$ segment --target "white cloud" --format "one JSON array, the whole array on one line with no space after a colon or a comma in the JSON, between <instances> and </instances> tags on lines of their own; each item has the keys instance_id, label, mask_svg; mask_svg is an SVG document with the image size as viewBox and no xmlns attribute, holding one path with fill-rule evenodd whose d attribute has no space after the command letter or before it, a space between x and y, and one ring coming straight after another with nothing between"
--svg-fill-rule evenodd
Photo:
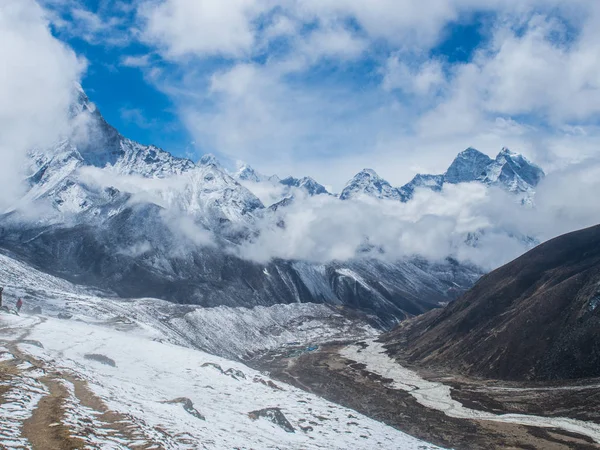
<instances>
[{"instance_id":1,"label":"white cloud","mask_svg":"<svg viewBox=\"0 0 600 450\"><path fill-rule=\"evenodd\" d=\"M163 2L149 1L141 6L139 12L146 25L143 36L148 42L157 44L168 58L178 58L196 54L209 55L242 56L250 53L256 41L254 20L262 13L267 11L270 2L259 0L234 0L222 1L200 0L168 0Z\"/></svg>"},{"instance_id":2,"label":"white cloud","mask_svg":"<svg viewBox=\"0 0 600 450\"><path fill-rule=\"evenodd\" d=\"M495 0L482 4L473 0L427 0L423 2L380 0L369 2L350 0L310 0L301 3L283 0L239 0L228 2L166 0L142 2L141 10L146 38L177 70L153 70L149 78L174 99L183 120L200 148L236 159L245 159L267 171L302 176L308 173L339 190L361 167L373 167L397 186L411 179L415 167L432 172L442 172L457 152L471 145L493 155L503 146L514 147L549 167L560 166L565 154L551 153L546 149L565 149L566 126L586 126L597 116L598 34L600 16L592 0L574 0L568 7L555 0ZM476 51L476 56L467 64L445 62L443 55L431 60L427 51L441 39L451 21L468 19L476 10L495 14L486 20L492 39ZM363 70L365 64L379 63L370 74L360 73L363 85L351 82L353 70ZM584 148L600 144L597 132L578 139Z\"/></svg>"},{"instance_id":3,"label":"white cloud","mask_svg":"<svg viewBox=\"0 0 600 450\"><path fill-rule=\"evenodd\" d=\"M151 63L151 57L148 53L143 55L130 55L126 56L121 59L121 65L128 67L134 67L141 68L149 66Z\"/></svg>"},{"instance_id":4,"label":"white cloud","mask_svg":"<svg viewBox=\"0 0 600 450\"><path fill-rule=\"evenodd\" d=\"M0 5L0 58L3 62L3 69L0 73L0 154L2 158L2 164L0 168L0 189L2 193L0 206L4 207L16 197L22 188L24 158L27 151L36 146L45 146L52 142L67 130L69 108L76 92L75 87L85 66L71 50L51 35L44 11L33 0L5 0Z\"/></svg>"},{"instance_id":5,"label":"white cloud","mask_svg":"<svg viewBox=\"0 0 600 450\"><path fill-rule=\"evenodd\" d=\"M438 260L451 256L479 264L488 268L495 267L522 253L528 245L509 236L507 232L513 224L501 219L501 213L511 209L517 216L528 213L504 192L489 190L482 185L474 183L456 186L448 186L440 193L425 190L419 191L413 200L407 203L366 198L361 200L341 201L333 197L319 196L302 199L285 208L280 209L275 219L268 217L262 227L260 237L253 243L244 245L241 250L241 256L266 262L272 258L297 259L322 262L368 256L393 261L416 255ZM483 231L478 248L467 245L465 241L469 233L478 233ZM372 251L365 254L365 245L372 246ZM285 223L285 227L274 225L282 219Z\"/></svg>"},{"instance_id":6,"label":"white cloud","mask_svg":"<svg viewBox=\"0 0 600 450\"><path fill-rule=\"evenodd\" d=\"M267 216L261 225L261 234L254 242L243 245L239 253L244 257L262 262L275 258L297 259L321 262L366 257L371 257L393 261L416 255L439 261L451 255L460 261L474 263L488 270L494 269L520 255L531 247L532 243L529 238L542 242L567 232L597 224L600 220L600 206L594 197L600 188L600 158L551 173L538 187L533 208L523 207L512 194L476 183L445 186L441 192L419 189L412 200L406 203L365 198L360 200L342 201L332 197L322 196L300 198L289 206L279 209L274 217ZM286 223L284 227L276 226L282 222ZM372 251L364 251L369 245Z\"/></svg>"},{"instance_id":7,"label":"white cloud","mask_svg":"<svg viewBox=\"0 0 600 450\"><path fill-rule=\"evenodd\" d=\"M392 90L399 89L409 94L428 97L437 94L444 86L446 82L446 77L444 73L442 63L438 60L426 60L421 63L413 63L412 66L402 59L401 55L396 54L390 57L387 62L383 71L383 76L382 87L387 90Z\"/></svg>"}]
</instances>

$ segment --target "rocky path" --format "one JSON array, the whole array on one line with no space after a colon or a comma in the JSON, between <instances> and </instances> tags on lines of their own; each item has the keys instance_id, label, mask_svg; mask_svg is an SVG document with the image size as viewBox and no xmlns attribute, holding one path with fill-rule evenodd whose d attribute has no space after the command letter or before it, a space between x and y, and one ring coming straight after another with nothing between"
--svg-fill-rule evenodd
<instances>
[{"instance_id":1,"label":"rocky path","mask_svg":"<svg viewBox=\"0 0 600 450\"><path fill-rule=\"evenodd\" d=\"M28 340L29 335L34 328L46 320L41 317L33 317L27 326L19 328L0 327L0 424L0 448L21 448L47 450L65 450L85 448L97 448L107 444L114 448L148 449L161 448L145 435L139 426L128 417L110 410L87 386L87 382L70 373L66 373L40 361L20 349L21 346L33 345L43 348L43 342Z\"/></svg>"}]
</instances>

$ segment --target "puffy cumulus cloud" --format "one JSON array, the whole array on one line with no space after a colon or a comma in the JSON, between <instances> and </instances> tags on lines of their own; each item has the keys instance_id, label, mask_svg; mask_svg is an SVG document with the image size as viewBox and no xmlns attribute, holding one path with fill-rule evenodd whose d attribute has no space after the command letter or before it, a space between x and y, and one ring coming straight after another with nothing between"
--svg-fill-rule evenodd
<instances>
[{"instance_id":1,"label":"puffy cumulus cloud","mask_svg":"<svg viewBox=\"0 0 600 450\"><path fill-rule=\"evenodd\" d=\"M441 193L419 188L411 201L404 203L367 197L345 201L328 195L312 196L302 195L301 190L293 190L293 202L274 211L265 209L243 219L248 238L234 244L225 242L214 237L223 231L221 222L210 220L210 211L203 209L200 195L197 208L186 200L182 203L179 199L198 189L189 187L199 182L198 178L184 176L156 179L120 175L109 169L86 168L79 171L82 183L103 187L111 186L132 194L132 202L157 204L163 208L162 218L175 237L173 254L186 254L191 244L201 247L225 245L226 250L243 258L263 263L275 258L310 261L320 263L361 258L374 258L392 262L416 256L436 261L450 257L491 270L522 254L536 244L570 231L597 224L600 220L600 206L594 197L600 188L600 159L596 158L552 172L537 186L534 207L520 205L519 197L497 188L490 188L478 183L446 185ZM258 194L264 188L263 198L267 204L285 193L278 185L265 183L248 183L248 187ZM145 252L145 246L126 249L129 253Z\"/></svg>"},{"instance_id":2,"label":"puffy cumulus cloud","mask_svg":"<svg viewBox=\"0 0 600 450\"><path fill-rule=\"evenodd\" d=\"M260 234L254 241L242 244L239 253L242 257L264 262L274 258L307 260L322 263L332 261L366 257L395 261L409 257L418 256L439 261L449 256L491 270L519 256L534 245L567 232L594 225L600 222L600 207L593 197L600 187L600 159L552 173L537 188L535 207L523 207L512 194L476 183L448 185L439 193L424 189L417 190L413 199L406 203L374 199L369 197L348 201L326 196L298 198L291 204L278 210L274 217L267 214L260 225Z\"/></svg>"},{"instance_id":3,"label":"puffy cumulus cloud","mask_svg":"<svg viewBox=\"0 0 600 450\"><path fill-rule=\"evenodd\" d=\"M512 224L501 219L508 208L516 213L528 214L526 210L520 207L504 192L488 189L482 185L475 183L447 187L440 193L424 190L419 191L412 201L405 203L367 198L343 202L335 197L323 196L300 198L287 207L279 209L275 218L267 216L262 226L260 235L255 241L242 245L241 256L263 262L272 258L295 259L324 262L362 257L382 258L391 261L417 255L435 260L452 256L490 268L498 265L520 254L528 245L526 241L510 236ZM470 234L475 237L468 243ZM473 240L476 236L476 246Z\"/></svg>"},{"instance_id":4,"label":"puffy cumulus cloud","mask_svg":"<svg viewBox=\"0 0 600 450\"><path fill-rule=\"evenodd\" d=\"M131 43L132 35L136 34L136 28L131 26L132 16L135 10L135 2L120 0L99 0L95 2L83 2L79 0L37 0L41 5L46 8L49 19L60 36L68 39L75 37L93 45L98 45L114 47L126 47Z\"/></svg>"},{"instance_id":5,"label":"puffy cumulus cloud","mask_svg":"<svg viewBox=\"0 0 600 450\"><path fill-rule=\"evenodd\" d=\"M453 75L444 99L432 112L433 116L447 116L449 110L464 112L470 110L472 115L479 115L482 120L488 115L495 117L518 117L522 115L534 115L538 121L546 121L552 125L569 123L582 120L586 122L597 117L599 112L600 81L600 60L597 56L600 45L600 33L589 32L587 27L596 27L597 21L592 19L584 24L578 36L569 38L565 22L540 15L534 15L517 29L513 24L499 26L494 32L490 43L477 51L472 62L449 68ZM480 123L473 121L464 130L475 132ZM416 82L422 76L421 72L416 72L413 77L404 77Z\"/></svg>"},{"instance_id":6,"label":"puffy cumulus cloud","mask_svg":"<svg viewBox=\"0 0 600 450\"><path fill-rule=\"evenodd\" d=\"M149 1L141 5L139 12L145 23L144 37L148 42L157 43L166 56L170 58L179 58L190 54L240 56L250 53L256 42L257 18L268 10L271 2L260 0L233 0L223 1L169 0L167 1Z\"/></svg>"},{"instance_id":7,"label":"puffy cumulus cloud","mask_svg":"<svg viewBox=\"0 0 600 450\"><path fill-rule=\"evenodd\" d=\"M447 81L442 62L435 59L409 65L399 53L390 57L387 61L382 71L383 75L382 87L386 90L394 90L398 89L410 94L418 96L430 96L435 94L441 90L445 85Z\"/></svg>"},{"instance_id":8,"label":"puffy cumulus cloud","mask_svg":"<svg viewBox=\"0 0 600 450\"><path fill-rule=\"evenodd\" d=\"M176 100L182 118L198 145L205 150L247 160L272 172L311 173L318 179L328 179L338 191L359 167L372 167L396 185L408 181L416 171L441 172L459 150L472 145L491 155L504 146L516 147L549 168L592 155L600 140L594 126L598 121L598 92L600 8L595 0L576 0L566 3L554 0L425 0L417 3L407 0L310 0L299 2L284 0L241 0L229 1L143 0L138 10L145 41L170 62L169 70L145 69L154 83ZM466 62L453 60L431 50L446 39L456 24L478 25L484 35ZM587 131L577 135L577 145L567 145L575 128Z\"/></svg>"},{"instance_id":9,"label":"puffy cumulus cloud","mask_svg":"<svg viewBox=\"0 0 600 450\"><path fill-rule=\"evenodd\" d=\"M0 171L0 207L6 207L21 194L25 153L36 146L46 146L68 130L69 109L76 92L76 85L85 66L77 57L74 52L52 36L44 10L34 0L5 0L0 5L0 58L3 63L3 69L0 73L0 153L2 160Z\"/></svg>"},{"instance_id":10,"label":"puffy cumulus cloud","mask_svg":"<svg viewBox=\"0 0 600 450\"><path fill-rule=\"evenodd\" d=\"M269 206L283 199L288 193L289 189L284 185L277 183L273 183L268 181L258 182L242 180L238 180L239 183L255 195L264 205ZM294 188L294 192L301 190ZM298 193L301 195L303 191Z\"/></svg>"}]
</instances>

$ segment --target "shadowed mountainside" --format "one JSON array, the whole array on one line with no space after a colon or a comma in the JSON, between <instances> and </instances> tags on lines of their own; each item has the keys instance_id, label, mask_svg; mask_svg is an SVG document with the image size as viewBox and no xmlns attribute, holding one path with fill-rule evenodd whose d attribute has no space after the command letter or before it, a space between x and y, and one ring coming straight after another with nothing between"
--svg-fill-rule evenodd
<instances>
[{"instance_id":1,"label":"shadowed mountainside","mask_svg":"<svg viewBox=\"0 0 600 450\"><path fill-rule=\"evenodd\" d=\"M401 324L384 338L391 354L421 366L431 366L459 371L468 375L511 380L546 380L600 377L600 225L558 237L539 246L512 262L481 278L474 287L444 309L434 311Z\"/></svg>"}]
</instances>

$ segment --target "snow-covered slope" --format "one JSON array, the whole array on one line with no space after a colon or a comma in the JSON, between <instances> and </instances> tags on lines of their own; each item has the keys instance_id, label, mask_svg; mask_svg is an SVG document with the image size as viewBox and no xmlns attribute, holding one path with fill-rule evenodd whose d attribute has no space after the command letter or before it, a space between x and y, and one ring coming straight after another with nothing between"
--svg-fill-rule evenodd
<instances>
[{"instance_id":1,"label":"snow-covered slope","mask_svg":"<svg viewBox=\"0 0 600 450\"><path fill-rule=\"evenodd\" d=\"M372 169L364 169L352 178L347 184L338 197L342 200L346 200L358 198L362 196L369 196L380 199L404 201L404 197L398 189L391 186L387 181L382 178Z\"/></svg>"},{"instance_id":2,"label":"snow-covered slope","mask_svg":"<svg viewBox=\"0 0 600 450\"><path fill-rule=\"evenodd\" d=\"M444 175L429 175L417 174L410 182L400 188L399 190L401 193L402 197L405 201L412 198L416 189L421 188L425 188L430 189L437 192L441 190L443 186L445 180Z\"/></svg>"},{"instance_id":3,"label":"snow-covered slope","mask_svg":"<svg viewBox=\"0 0 600 450\"><path fill-rule=\"evenodd\" d=\"M132 317L120 316L111 321L100 322L94 318L79 316L77 321L40 315L15 316L0 311L0 446L8 448L31 448L32 444L40 448L103 448L120 449L141 448L188 449L206 448L341 449L385 449L389 448L432 449L436 447L362 415L270 378L242 364L187 347L166 342L162 331Z\"/></svg>"},{"instance_id":4,"label":"snow-covered slope","mask_svg":"<svg viewBox=\"0 0 600 450\"><path fill-rule=\"evenodd\" d=\"M317 182L311 177L296 178L292 177L289 177L279 181L281 184L290 187L294 187L298 188L302 190L311 196L317 195L330 194L325 187Z\"/></svg>"},{"instance_id":5,"label":"snow-covered slope","mask_svg":"<svg viewBox=\"0 0 600 450\"><path fill-rule=\"evenodd\" d=\"M266 176L259 173L248 164L243 163L239 167L237 171L233 174L233 178L243 181L248 181L256 183L266 182L277 183L281 180L275 175L271 176Z\"/></svg>"},{"instance_id":6,"label":"snow-covered slope","mask_svg":"<svg viewBox=\"0 0 600 450\"><path fill-rule=\"evenodd\" d=\"M81 89L77 101L71 109L74 120L74 131L69 140L71 145L75 146L85 164L97 167L110 167L120 174L134 174L146 177L164 177L182 173L194 167L193 163L189 160L175 157L165 151L154 146L149 146L140 144L124 137L113 127L105 121L100 112ZM44 149L44 153L52 152L52 149Z\"/></svg>"},{"instance_id":7,"label":"snow-covered slope","mask_svg":"<svg viewBox=\"0 0 600 450\"><path fill-rule=\"evenodd\" d=\"M114 294L76 285L38 270L15 258L0 254L0 286L4 287L4 305L12 309L18 297L25 300L24 312L29 312L39 308L47 315L56 316L60 314L71 315L73 319L107 324L117 322L128 328L137 329L150 328L161 333L161 339L174 344L190 347L238 360L253 354L292 343L305 344L372 336L378 332L369 323L376 323L376 319L365 315L345 314L345 310L327 305L310 303L296 303L255 308L222 306L211 308L189 305L182 305L152 298L136 299L117 298Z\"/></svg>"},{"instance_id":8,"label":"snow-covered slope","mask_svg":"<svg viewBox=\"0 0 600 450\"><path fill-rule=\"evenodd\" d=\"M473 148L469 148L459 153L444 175L444 181L449 183L456 184L464 182L470 182L482 179L484 173L487 167L491 165L493 161L490 157Z\"/></svg>"},{"instance_id":9,"label":"snow-covered slope","mask_svg":"<svg viewBox=\"0 0 600 450\"><path fill-rule=\"evenodd\" d=\"M117 299L48 275L6 255L0 255L0 285L4 286L4 305L12 308L17 297L26 301L20 318L0 310L0 448L30 448L33 442L40 448L69 448L73 447L125 449L136 448L192 449L203 448L275 448L279 449L316 448L338 449L437 448L351 410L339 406L280 382L243 364L239 357L288 345L301 351L322 341L360 339L375 335L375 331L364 323L343 315L335 308L310 304L296 304L266 308L203 308L175 304L153 299ZM213 354L230 355L235 361ZM46 424L30 427L29 423Z\"/></svg>"}]
</instances>

